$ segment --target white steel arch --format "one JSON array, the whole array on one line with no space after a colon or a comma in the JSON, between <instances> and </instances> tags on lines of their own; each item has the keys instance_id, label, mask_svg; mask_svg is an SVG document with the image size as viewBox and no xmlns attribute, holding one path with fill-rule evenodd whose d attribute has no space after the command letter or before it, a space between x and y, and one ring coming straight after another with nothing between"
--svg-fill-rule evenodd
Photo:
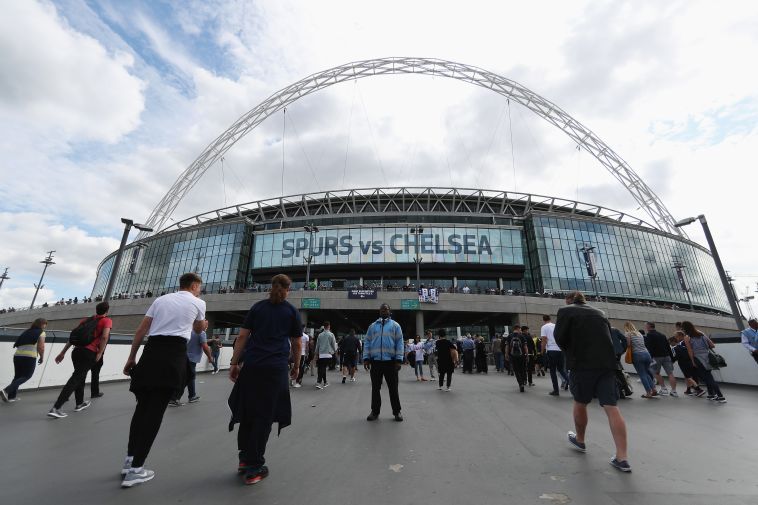
<instances>
[{"instance_id":1,"label":"white steel arch","mask_svg":"<svg viewBox=\"0 0 758 505\"><path fill-rule=\"evenodd\" d=\"M292 84L273 94L241 117L211 143L205 149L177 179L171 188L156 206L145 224L157 231L162 229L182 199L199 180L210 166L225 154L234 144L271 115L305 96L338 83L379 75L398 74L419 74L445 77L473 84L493 91L522 105L558 128L599 161L617 180L621 182L662 231L686 237L682 229L674 227L675 221L660 199L631 168L628 164L590 130L555 104L514 81L489 71L468 65L439 59L404 57L393 57L352 62L313 74ZM150 234L142 231L137 238L143 238Z\"/></svg>"}]
</instances>

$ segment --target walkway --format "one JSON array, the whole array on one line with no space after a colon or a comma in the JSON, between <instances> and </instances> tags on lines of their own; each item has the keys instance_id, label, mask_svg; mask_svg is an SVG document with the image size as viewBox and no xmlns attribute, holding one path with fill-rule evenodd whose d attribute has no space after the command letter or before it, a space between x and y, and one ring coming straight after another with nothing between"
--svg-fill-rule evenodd
<instances>
[{"instance_id":1,"label":"walkway","mask_svg":"<svg viewBox=\"0 0 758 505\"><path fill-rule=\"evenodd\" d=\"M105 396L84 412L73 413L73 400L64 406L67 419L54 420L44 417L59 390L22 392L20 402L0 406L0 495L4 504L195 504L384 504L544 504L745 505L758 503L756 420L758 416L757 389L724 387L729 403L723 406L690 397L626 401L621 405L629 427L631 474L620 474L608 464L613 445L603 412L595 405L591 410L587 455L572 452L565 442L566 431L572 428L570 397L549 398L549 378L537 378L537 386L520 395L513 377L492 373L486 376L454 374L453 393L439 392L432 383L416 383L408 366L402 370L400 390L405 423L392 422L387 396L380 421L368 424L370 385L367 373L361 372L358 383L345 385L330 371L331 386L323 391L313 389L314 378L306 377L307 386L293 391L294 424L270 440L267 456L271 477L252 487L244 487L236 475L236 437L226 431L228 418L225 400L231 386L225 373L199 375L201 402L168 411L147 466L158 473L152 482L127 490L118 488L133 400L125 382L104 385Z\"/></svg>"}]
</instances>

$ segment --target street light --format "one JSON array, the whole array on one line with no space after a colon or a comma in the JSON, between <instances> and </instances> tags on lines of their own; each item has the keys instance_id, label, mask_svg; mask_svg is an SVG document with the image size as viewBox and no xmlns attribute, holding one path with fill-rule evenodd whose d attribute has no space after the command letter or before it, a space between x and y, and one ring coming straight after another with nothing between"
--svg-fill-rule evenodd
<instances>
[{"instance_id":1,"label":"street light","mask_svg":"<svg viewBox=\"0 0 758 505\"><path fill-rule=\"evenodd\" d=\"M419 235L424 232L424 228L420 225L416 225L410 229L410 233L415 234L415 256L414 261L416 265L416 278L417 282L416 289L419 289L421 285L420 280L420 264L422 260L419 255Z\"/></svg>"},{"instance_id":2,"label":"street light","mask_svg":"<svg viewBox=\"0 0 758 505\"><path fill-rule=\"evenodd\" d=\"M676 270L677 275L680 285L681 289L686 293L687 298L690 308L690 310L694 312L694 308L691 300L690 291L689 287L688 287L684 278L683 271L686 267L677 257L674 257L674 263L672 267Z\"/></svg>"},{"instance_id":3,"label":"street light","mask_svg":"<svg viewBox=\"0 0 758 505\"><path fill-rule=\"evenodd\" d=\"M600 302L599 289L596 282L597 278L597 272L594 254L595 247L585 243L583 247L579 249L583 254L583 257L588 274L591 279L592 286L595 292L597 301Z\"/></svg>"},{"instance_id":4,"label":"street light","mask_svg":"<svg viewBox=\"0 0 758 505\"><path fill-rule=\"evenodd\" d=\"M8 267L6 267L4 272L1 276L0 274L0 288L1 288L4 281L10 279L7 274L8 270Z\"/></svg>"},{"instance_id":5,"label":"street light","mask_svg":"<svg viewBox=\"0 0 758 505\"><path fill-rule=\"evenodd\" d=\"M306 275L305 290L310 289L310 270L311 264L313 257L312 253L313 249L313 234L319 232L319 228L312 223L311 224L304 226L304 230L309 234L308 249L308 256L305 260L307 265Z\"/></svg>"},{"instance_id":6,"label":"street light","mask_svg":"<svg viewBox=\"0 0 758 505\"><path fill-rule=\"evenodd\" d=\"M39 283L35 285L36 290L32 301L30 305L30 309L33 309L36 298L40 289L44 287L42 283L44 276L46 271L49 266L55 264L53 260L53 253L57 251L51 250L46 258L39 263L45 264Z\"/></svg>"},{"instance_id":7,"label":"street light","mask_svg":"<svg viewBox=\"0 0 758 505\"><path fill-rule=\"evenodd\" d=\"M118 272L128 236L132 227L134 227L141 231L150 232L154 230L146 225L132 222L133 220L125 218L121 218L121 222L125 225L124 231L118 252L112 269L110 275L106 291L103 297L103 301L107 301L110 299Z\"/></svg>"},{"instance_id":8,"label":"street light","mask_svg":"<svg viewBox=\"0 0 758 505\"><path fill-rule=\"evenodd\" d=\"M705 216L702 214L695 217L690 217L676 222L674 226L679 227L685 226L691 224L697 220L699 220L701 224L719 275L730 305L731 310L739 331L744 330L744 326L738 305L719 256Z\"/></svg>"}]
</instances>

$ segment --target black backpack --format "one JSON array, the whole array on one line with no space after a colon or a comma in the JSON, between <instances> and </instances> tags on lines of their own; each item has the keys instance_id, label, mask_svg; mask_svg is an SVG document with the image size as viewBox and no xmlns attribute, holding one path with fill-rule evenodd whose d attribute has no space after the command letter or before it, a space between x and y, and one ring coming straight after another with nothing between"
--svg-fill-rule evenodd
<instances>
[{"instance_id":1,"label":"black backpack","mask_svg":"<svg viewBox=\"0 0 758 505\"><path fill-rule=\"evenodd\" d=\"M95 316L93 316L83 321L75 328L70 333L69 340L69 344L78 347L86 346L92 343L95 339L95 334L99 321Z\"/></svg>"},{"instance_id":2,"label":"black backpack","mask_svg":"<svg viewBox=\"0 0 758 505\"><path fill-rule=\"evenodd\" d=\"M510 355L519 357L523 355L523 348L524 342L520 336L515 335L511 338L510 347Z\"/></svg>"}]
</instances>

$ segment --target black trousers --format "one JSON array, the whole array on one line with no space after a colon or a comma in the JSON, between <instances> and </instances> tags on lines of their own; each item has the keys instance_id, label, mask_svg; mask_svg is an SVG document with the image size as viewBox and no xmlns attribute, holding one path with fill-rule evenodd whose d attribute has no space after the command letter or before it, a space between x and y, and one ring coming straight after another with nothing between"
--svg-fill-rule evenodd
<instances>
[{"instance_id":1,"label":"black trousers","mask_svg":"<svg viewBox=\"0 0 758 505\"><path fill-rule=\"evenodd\" d=\"M568 377L564 369L564 360L562 351L550 350L546 352L547 363L549 367L551 380L553 388L553 391L558 392L559 390L557 375L560 374L563 381L568 383Z\"/></svg>"},{"instance_id":2,"label":"black trousers","mask_svg":"<svg viewBox=\"0 0 758 505\"><path fill-rule=\"evenodd\" d=\"M401 410L398 388L398 373L397 366L395 361L372 361L370 373L372 388L371 413L379 415L381 408L381 387L383 379L387 383L393 415L399 414Z\"/></svg>"},{"instance_id":3,"label":"black trousers","mask_svg":"<svg viewBox=\"0 0 758 505\"><path fill-rule=\"evenodd\" d=\"M474 352L473 349L468 349L463 351L463 372L466 373L466 372L473 373Z\"/></svg>"},{"instance_id":4,"label":"black trousers","mask_svg":"<svg viewBox=\"0 0 758 505\"><path fill-rule=\"evenodd\" d=\"M438 370L438 376L439 378L438 381L440 389L443 385L443 383L446 376L446 384L447 388L450 388L451 384L452 376L452 371L448 370Z\"/></svg>"},{"instance_id":5,"label":"black trousers","mask_svg":"<svg viewBox=\"0 0 758 505\"><path fill-rule=\"evenodd\" d=\"M301 355L300 364L300 365L296 382L299 384L302 384L302 380L306 366L306 360L307 356Z\"/></svg>"},{"instance_id":6,"label":"black trousers","mask_svg":"<svg viewBox=\"0 0 758 505\"><path fill-rule=\"evenodd\" d=\"M526 382L526 356L511 356L510 361L514 372L519 386L523 386Z\"/></svg>"},{"instance_id":7,"label":"black trousers","mask_svg":"<svg viewBox=\"0 0 758 505\"><path fill-rule=\"evenodd\" d=\"M331 362L333 358L318 358L317 363L317 369L318 373L317 378L317 383L322 382L325 384L327 383L327 378L326 374L327 368Z\"/></svg>"},{"instance_id":8,"label":"black trousers","mask_svg":"<svg viewBox=\"0 0 758 505\"><path fill-rule=\"evenodd\" d=\"M527 358L526 368L527 374L527 379L529 384L532 384L533 382L532 376L535 363L535 359L534 356L530 355Z\"/></svg>"},{"instance_id":9,"label":"black trousers","mask_svg":"<svg viewBox=\"0 0 758 505\"><path fill-rule=\"evenodd\" d=\"M60 393L54 405L55 409L60 409L68 400L73 392L75 396L76 404L79 405L84 402L84 390L87 374L95 363L96 353L82 347L77 347L72 352L71 356L74 367L74 371Z\"/></svg>"},{"instance_id":10,"label":"black trousers","mask_svg":"<svg viewBox=\"0 0 758 505\"><path fill-rule=\"evenodd\" d=\"M175 392L172 388L157 388L143 390L134 393L138 401L131 421L130 428L127 455L133 457L132 467L139 467L143 465L160 428L165 411Z\"/></svg>"},{"instance_id":11,"label":"black trousers","mask_svg":"<svg viewBox=\"0 0 758 505\"><path fill-rule=\"evenodd\" d=\"M91 369L91 396L94 397L98 396L100 392L99 387L99 374L101 369L103 365L103 358L102 358L94 364Z\"/></svg>"}]
</instances>

